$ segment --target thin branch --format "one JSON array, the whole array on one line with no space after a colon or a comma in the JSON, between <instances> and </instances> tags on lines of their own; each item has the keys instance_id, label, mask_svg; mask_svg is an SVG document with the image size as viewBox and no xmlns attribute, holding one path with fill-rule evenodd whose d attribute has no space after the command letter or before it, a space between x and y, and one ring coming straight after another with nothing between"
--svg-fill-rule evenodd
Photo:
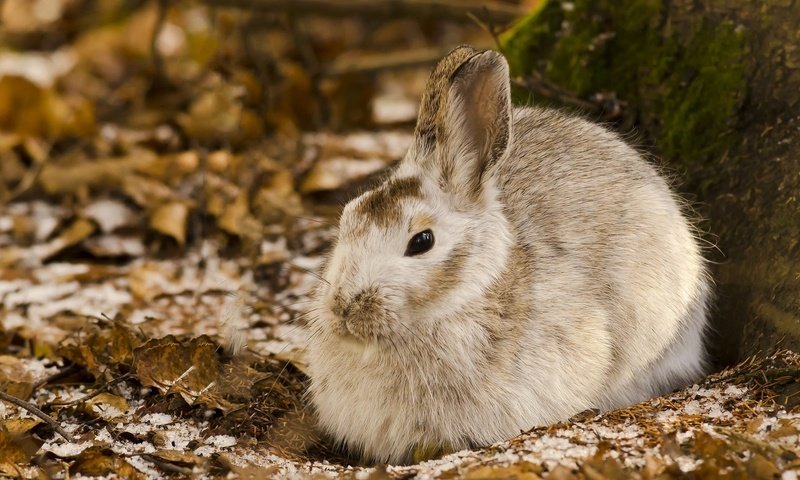
<instances>
[{"instance_id":1,"label":"thin branch","mask_svg":"<svg viewBox=\"0 0 800 480\"><path fill-rule=\"evenodd\" d=\"M488 23L477 16L471 12L468 12L467 15L478 27L482 29L489 34L492 38L494 42L494 48L499 51L503 52L502 43L498 34L496 26L490 22Z\"/></svg>"},{"instance_id":2,"label":"thin branch","mask_svg":"<svg viewBox=\"0 0 800 480\"><path fill-rule=\"evenodd\" d=\"M368 54L356 56L342 56L333 61L323 68L321 74L327 76L335 76L356 73L367 74L387 70L422 67L434 64L448 53L452 48L420 48L414 50ZM480 45L475 48L489 48L489 46Z\"/></svg>"},{"instance_id":3,"label":"thin branch","mask_svg":"<svg viewBox=\"0 0 800 480\"><path fill-rule=\"evenodd\" d=\"M51 383L59 380L66 377L75 372L79 370L78 364L72 364L54 374L39 381L33 385L33 392Z\"/></svg>"},{"instance_id":4,"label":"thin branch","mask_svg":"<svg viewBox=\"0 0 800 480\"><path fill-rule=\"evenodd\" d=\"M164 471L170 473L174 473L186 476L191 476L193 472L193 468L179 466L165 460L163 460L156 456L151 454L137 453L131 453L133 454L126 455L131 457L136 456L155 464L159 468Z\"/></svg>"},{"instance_id":5,"label":"thin branch","mask_svg":"<svg viewBox=\"0 0 800 480\"><path fill-rule=\"evenodd\" d=\"M469 13L479 16L491 24L507 24L524 15L528 10L517 5L498 3L487 4L477 0L202 0L208 4L223 7L235 7L252 10L264 10L273 13L287 13L299 15L313 15L337 17L352 16L362 16L372 18L390 18L409 17L421 19L440 19L470 23Z\"/></svg>"},{"instance_id":6,"label":"thin branch","mask_svg":"<svg viewBox=\"0 0 800 480\"><path fill-rule=\"evenodd\" d=\"M61 427L60 427L56 421L30 402L25 401L16 397L9 395L4 392L0 391L0 400L6 401L19 407L40 418L49 425L60 435L66 440L71 443L74 443L74 438Z\"/></svg>"},{"instance_id":7,"label":"thin branch","mask_svg":"<svg viewBox=\"0 0 800 480\"><path fill-rule=\"evenodd\" d=\"M115 385L131 377L133 375L129 372L124 374L121 376L106 383L92 392L78 399L68 402L53 402L54 407L55 406L71 407L87 401L106 391Z\"/></svg>"},{"instance_id":8,"label":"thin branch","mask_svg":"<svg viewBox=\"0 0 800 480\"><path fill-rule=\"evenodd\" d=\"M566 105L576 107L590 113L601 113L602 107L596 103L581 99L576 96L572 93L561 88L544 79L540 75L533 73L530 77L524 78L512 78L512 84L526 89L530 91L535 95Z\"/></svg>"}]
</instances>

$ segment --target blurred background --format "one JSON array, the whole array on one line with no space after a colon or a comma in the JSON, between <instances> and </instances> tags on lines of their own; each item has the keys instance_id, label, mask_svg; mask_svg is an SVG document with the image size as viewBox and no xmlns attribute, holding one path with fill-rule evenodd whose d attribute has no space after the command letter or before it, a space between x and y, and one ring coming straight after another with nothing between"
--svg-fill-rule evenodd
<instances>
[{"instance_id":1,"label":"blurred background","mask_svg":"<svg viewBox=\"0 0 800 480\"><path fill-rule=\"evenodd\" d=\"M249 1L9 0L2 2L0 40L0 159L0 202L45 196L76 209L103 192L123 197L152 231L181 245L195 241L198 232L187 227L187 221L209 220L229 235L257 240L264 226L286 213L299 214L302 202L315 194L331 191L385 167L401 155L415 119L417 103L431 64L461 42L490 48L510 22L534 6L534 2L475 2ZM14 228L14 243L24 244L53 232L34 232L20 220ZM368 131L376 135L353 137L303 134L311 131L333 133ZM198 191L198 173L204 176L202 193Z\"/></svg>"}]
</instances>

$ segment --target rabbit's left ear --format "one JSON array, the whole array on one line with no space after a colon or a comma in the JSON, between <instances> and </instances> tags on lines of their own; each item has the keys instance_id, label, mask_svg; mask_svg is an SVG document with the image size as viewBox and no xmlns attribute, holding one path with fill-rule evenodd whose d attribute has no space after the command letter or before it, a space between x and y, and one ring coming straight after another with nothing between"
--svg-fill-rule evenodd
<instances>
[{"instance_id":1,"label":"rabbit's left ear","mask_svg":"<svg viewBox=\"0 0 800 480\"><path fill-rule=\"evenodd\" d=\"M437 161L440 173L452 191L478 195L482 188L483 175L487 168L505 154L509 146L511 133L510 127L511 107L508 63L499 52L487 51L472 57L461 65L452 75L444 109L439 118L437 141L440 150Z\"/></svg>"}]
</instances>

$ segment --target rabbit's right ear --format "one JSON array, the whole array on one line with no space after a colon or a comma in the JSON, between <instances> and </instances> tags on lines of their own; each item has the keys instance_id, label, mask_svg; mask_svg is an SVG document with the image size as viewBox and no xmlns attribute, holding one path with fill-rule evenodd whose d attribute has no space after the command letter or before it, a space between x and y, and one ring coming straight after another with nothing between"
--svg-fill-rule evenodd
<instances>
[{"instance_id":1,"label":"rabbit's right ear","mask_svg":"<svg viewBox=\"0 0 800 480\"><path fill-rule=\"evenodd\" d=\"M418 161L424 161L426 170L433 170L441 187L461 200L473 202L481 198L484 174L488 167L504 155L510 142L510 126L511 106L508 63L501 54L493 51L479 52L469 47L459 47L442 60L434 70L428 83L419 115L416 134L419 147L432 154L418 156Z\"/></svg>"}]
</instances>

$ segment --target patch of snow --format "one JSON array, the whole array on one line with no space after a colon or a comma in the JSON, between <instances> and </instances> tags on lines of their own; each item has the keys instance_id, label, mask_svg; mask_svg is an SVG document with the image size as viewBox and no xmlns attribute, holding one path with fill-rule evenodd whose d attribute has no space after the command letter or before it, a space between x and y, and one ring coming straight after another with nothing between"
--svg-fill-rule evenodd
<instances>
[{"instance_id":1,"label":"patch of snow","mask_svg":"<svg viewBox=\"0 0 800 480\"><path fill-rule=\"evenodd\" d=\"M675 461L682 473L686 473L694 471L697 467L703 463L703 459L697 459L687 456L678 456Z\"/></svg>"},{"instance_id":2,"label":"patch of snow","mask_svg":"<svg viewBox=\"0 0 800 480\"><path fill-rule=\"evenodd\" d=\"M174 422L173 416L163 413L152 413L144 415L141 419L141 421L155 426L160 426L167 425Z\"/></svg>"},{"instance_id":3,"label":"patch of snow","mask_svg":"<svg viewBox=\"0 0 800 480\"><path fill-rule=\"evenodd\" d=\"M217 448L225 448L230 447L236 445L237 442L235 437L227 435L216 435L210 437L205 440L205 444L213 446Z\"/></svg>"}]
</instances>

